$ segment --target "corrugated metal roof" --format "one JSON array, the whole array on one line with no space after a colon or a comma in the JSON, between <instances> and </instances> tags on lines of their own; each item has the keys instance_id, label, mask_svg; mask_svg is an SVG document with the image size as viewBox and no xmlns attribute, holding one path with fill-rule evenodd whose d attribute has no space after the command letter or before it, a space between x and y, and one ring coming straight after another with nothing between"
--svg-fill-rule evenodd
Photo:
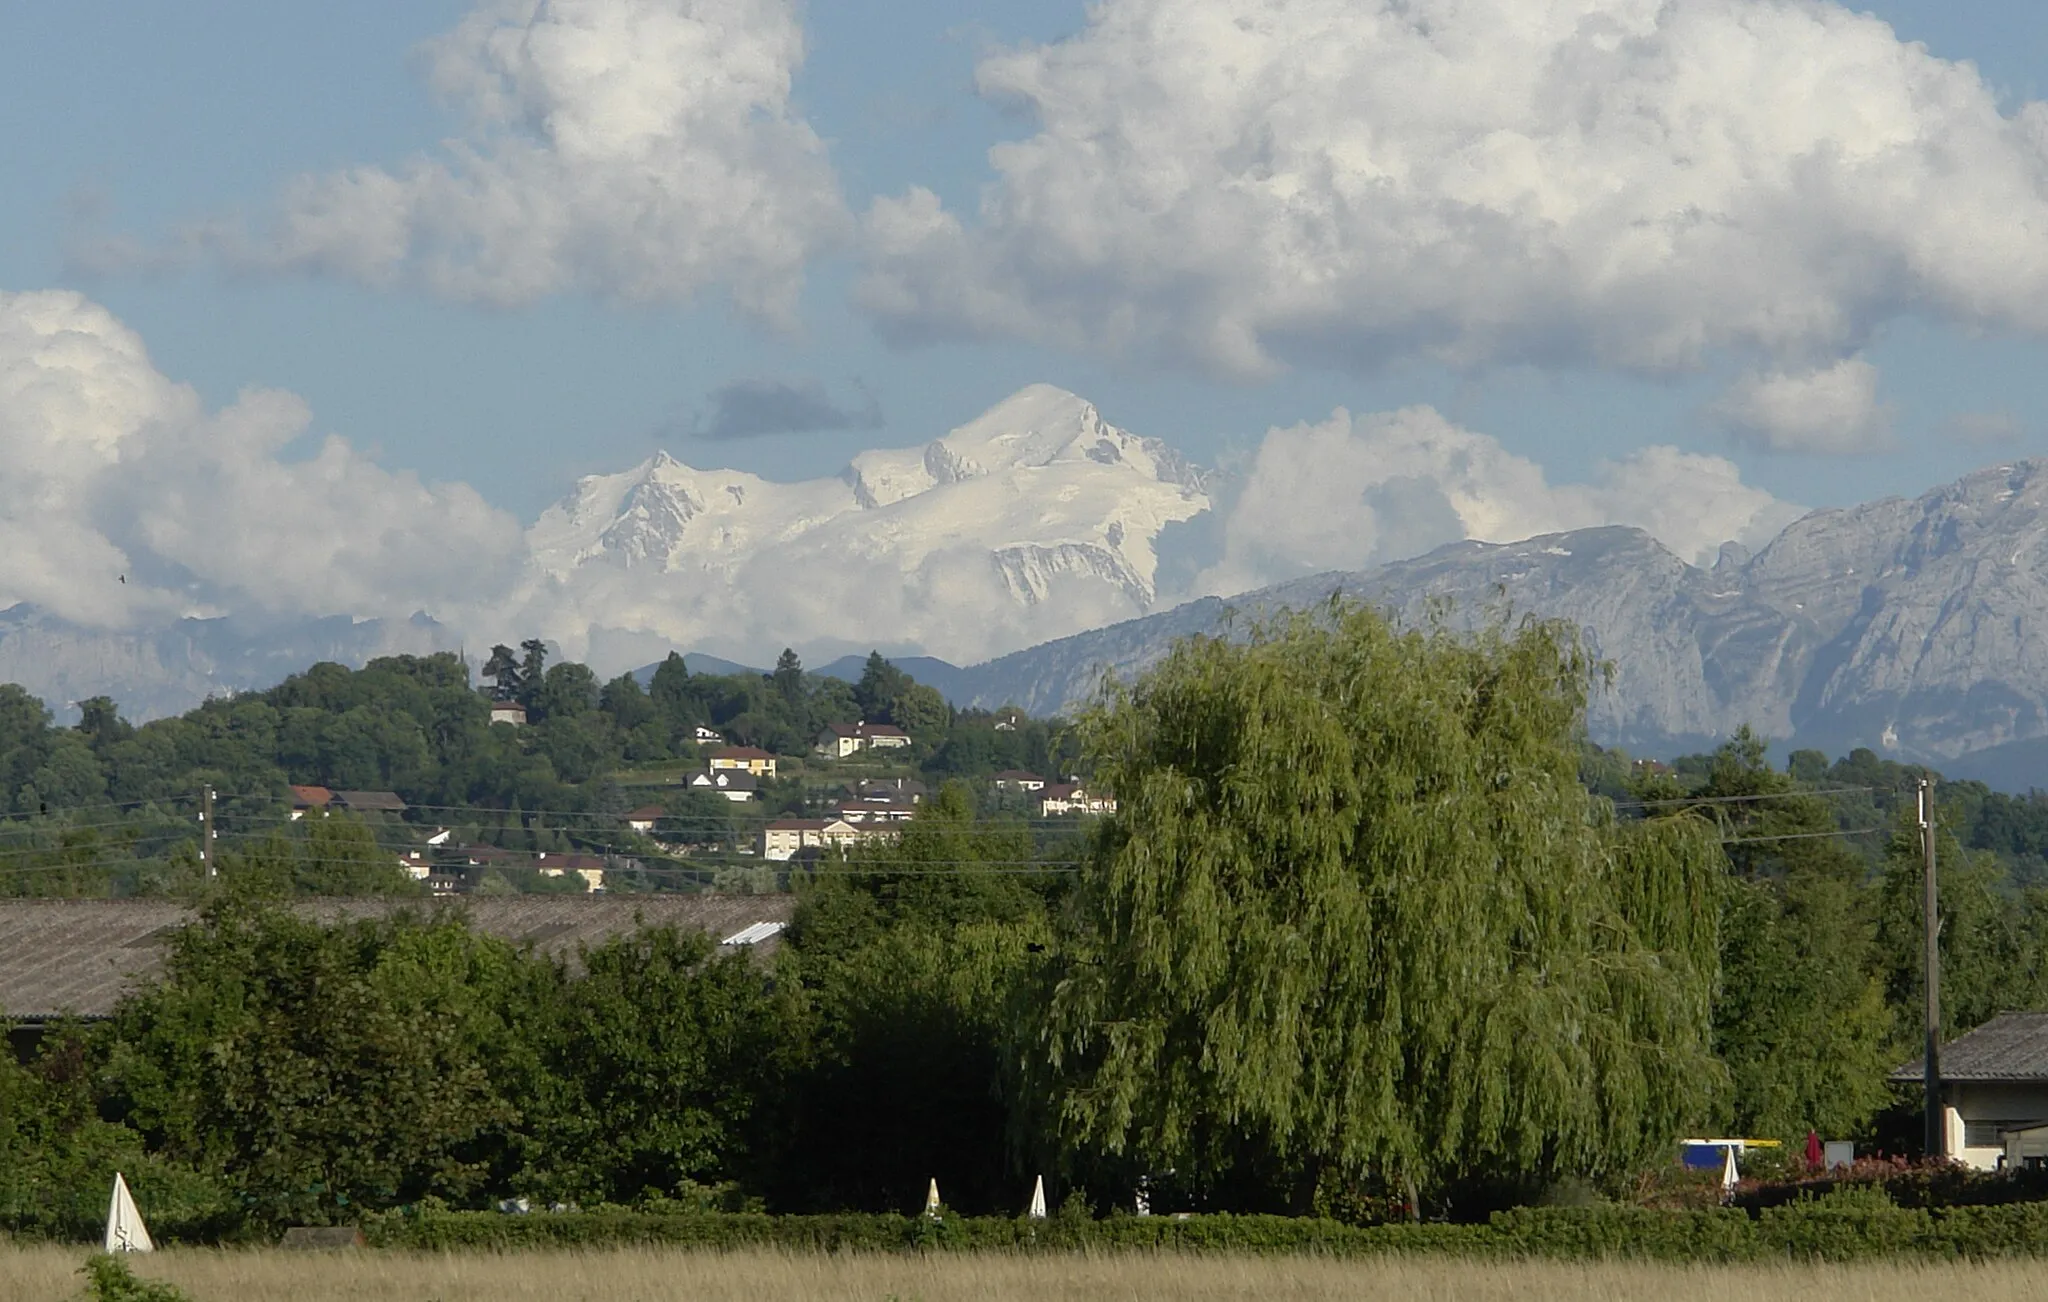
<instances>
[{"instance_id":1,"label":"corrugated metal roof","mask_svg":"<svg viewBox=\"0 0 2048 1302\"><path fill-rule=\"evenodd\" d=\"M2048 1013L2003 1013L1940 1048L1940 1077L1946 1081L2048 1081ZM1924 1060L1918 1059L1892 1073L1893 1081L1918 1082L1924 1078Z\"/></svg>"},{"instance_id":2,"label":"corrugated metal roof","mask_svg":"<svg viewBox=\"0 0 2048 1302\"><path fill-rule=\"evenodd\" d=\"M122 900L0 900L0 1017L35 1021L64 1016L107 1016L128 989L156 978L162 967L166 938L195 917L194 910L176 901L130 899ZM328 923L376 917L407 909L429 914L459 912L478 930L547 955L574 958L578 950L648 925L692 928L723 938L773 923L777 931L756 944L757 950L772 951L779 943L779 930L794 916L794 897L787 895L652 894L636 896L584 897L541 895L496 897L299 900L293 906L301 915Z\"/></svg>"}]
</instances>

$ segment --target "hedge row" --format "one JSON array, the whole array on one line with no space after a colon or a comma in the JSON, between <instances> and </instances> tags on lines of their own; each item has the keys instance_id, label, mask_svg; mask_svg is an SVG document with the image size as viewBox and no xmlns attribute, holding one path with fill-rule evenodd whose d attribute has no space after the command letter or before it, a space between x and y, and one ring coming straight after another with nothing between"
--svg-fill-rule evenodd
<instances>
[{"instance_id":1,"label":"hedge row","mask_svg":"<svg viewBox=\"0 0 2048 1302\"><path fill-rule=\"evenodd\" d=\"M1801 1259L2048 1257L2048 1203L1942 1209L1900 1208L1881 1198L1858 1195L1770 1207L1753 1216L1733 1208L1673 1212L1631 1208L1525 1209L1498 1214L1489 1223L1355 1226L1327 1220L1265 1216L1129 1217L1045 1220L877 1215L781 1216L742 1214L656 1214L623 1210L515 1215L472 1212L393 1213L373 1218L362 1227L373 1245L431 1250L468 1249L504 1250L653 1244L716 1249L759 1247L827 1251L981 1250L1130 1250L1323 1254L1353 1256L1404 1253L1473 1257L1619 1258L1682 1262L1724 1262Z\"/></svg>"}]
</instances>

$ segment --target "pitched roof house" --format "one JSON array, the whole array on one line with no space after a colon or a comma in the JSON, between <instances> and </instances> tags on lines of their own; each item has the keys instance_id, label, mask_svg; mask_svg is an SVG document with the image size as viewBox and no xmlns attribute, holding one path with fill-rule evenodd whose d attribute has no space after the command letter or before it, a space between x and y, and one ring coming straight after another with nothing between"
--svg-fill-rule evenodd
<instances>
[{"instance_id":1,"label":"pitched roof house","mask_svg":"<svg viewBox=\"0 0 2048 1302\"><path fill-rule=\"evenodd\" d=\"M1047 785L1047 779L1037 774L1021 770L1006 770L995 773L991 780L996 790L1010 792L1033 792L1043 790Z\"/></svg>"},{"instance_id":2,"label":"pitched roof house","mask_svg":"<svg viewBox=\"0 0 2048 1302\"><path fill-rule=\"evenodd\" d=\"M851 725L834 724L821 731L813 748L815 753L834 758L845 758L864 749L896 749L909 747L913 741L905 731L893 725L862 721Z\"/></svg>"},{"instance_id":3,"label":"pitched roof house","mask_svg":"<svg viewBox=\"0 0 2048 1302\"><path fill-rule=\"evenodd\" d=\"M311 785L294 785L289 788L292 805L290 819L296 822L310 812L317 811L323 814L334 799L333 793L323 786Z\"/></svg>"},{"instance_id":4,"label":"pitched roof house","mask_svg":"<svg viewBox=\"0 0 2048 1302\"><path fill-rule=\"evenodd\" d=\"M857 825L842 818L821 819L783 819L767 823L762 832L760 846L761 858L774 861L788 861L806 849L842 850L863 843L895 836L898 830L885 824L874 823Z\"/></svg>"},{"instance_id":5,"label":"pitched roof house","mask_svg":"<svg viewBox=\"0 0 2048 1302\"><path fill-rule=\"evenodd\" d=\"M722 795L732 803L743 803L753 799L759 785L758 779L751 773L738 770L723 769L693 774L685 781L690 790L700 790Z\"/></svg>"},{"instance_id":6,"label":"pitched roof house","mask_svg":"<svg viewBox=\"0 0 2048 1302\"><path fill-rule=\"evenodd\" d=\"M2006 1166L2048 1165L2048 1013L2003 1013L1941 1048L1938 1062L1945 1118L1946 1157L1977 1169L1994 1170ZM1891 1073L1893 1082L1918 1085L1924 1078L1924 1063L1918 1059Z\"/></svg>"},{"instance_id":7,"label":"pitched roof house","mask_svg":"<svg viewBox=\"0 0 2048 1302\"><path fill-rule=\"evenodd\" d=\"M644 834L651 833L657 821L666 816L666 811L659 805L647 805L628 812L623 816L623 820L631 830Z\"/></svg>"},{"instance_id":8,"label":"pitched roof house","mask_svg":"<svg viewBox=\"0 0 2048 1302\"><path fill-rule=\"evenodd\" d=\"M605 860L597 856L578 853L538 852L534 857L533 867L542 876L558 878L571 873L583 879L587 891L599 892L604 889Z\"/></svg>"}]
</instances>

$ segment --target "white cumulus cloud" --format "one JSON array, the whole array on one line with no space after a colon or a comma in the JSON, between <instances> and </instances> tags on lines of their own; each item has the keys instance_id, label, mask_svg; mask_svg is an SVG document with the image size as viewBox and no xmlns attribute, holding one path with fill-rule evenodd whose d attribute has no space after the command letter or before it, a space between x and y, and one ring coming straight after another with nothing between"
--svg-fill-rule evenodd
<instances>
[{"instance_id":1,"label":"white cumulus cloud","mask_svg":"<svg viewBox=\"0 0 2048 1302\"><path fill-rule=\"evenodd\" d=\"M1758 548L1803 512L1740 479L1740 469L1726 459L1656 445L1601 465L1591 483L1551 485L1542 467L1505 449L1495 438L1456 426L1431 407L1354 416L1341 408L1322 421L1268 431L1225 518L1222 558L1197 578L1197 591L1226 595L1319 571L1364 569L1467 538L1506 543L1541 534L1612 524L1632 525L1649 532L1687 562L1707 564L1726 540Z\"/></svg>"},{"instance_id":2,"label":"white cumulus cloud","mask_svg":"<svg viewBox=\"0 0 2048 1302\"><path fill-rule=\"evenodd\" d=\"M1811 0L1102 0L1078 36L992 55L978 67L981 93L1028 110L1038 132L990 151L994 174L974 212L952 212L923 188L875 202L864 221L866 306L897 340L1006 335L1259 377L1294 362L1366 367L1407 356L1467 367L1510 362L1603 366L1646 375L1688 371L1723 349L1768 373L1827 375L1885 320L1909 309L1992 330L2048 331L2048 106L2031 102L2006 115L1972 66L1937 58L1872 17Z\"/></svg>"},{"instance_id":3,"label":"white cumulus cloud","mask_svg":"<svg viewBox=\"0 0 2048 1302\"><path fill-rule=\"evenodd\" d=\"M205 235L240 263L344 275L379 285L409 283L461 300L509 306L567 290L630 301L681 300L724 286L746 311L790 320L807 259L843 235L849 221L821 139L791 108L791 85L805 48L792 0L487 0L426 48L433 85L467 115L465 134L394 168L370 166L301 177L287 187L268 230L256 237L225 227Z\"/></svg>"},{"instance_id":4,"label":"white cumulus cloud","mask_svg":"<svg viewBox=\"0 0 2048 1302\"><path fill-rule=\"evenodd\" d=\"M90 627L130 626L190 614L250 612L392 616L484 598L512 583L525 550L517 521L462 485L426 485L410 474L387 471L331 436L307 459L287 460L278 454L308 426L306 406L290 393L251 389L225 409L209 412L195 392L158 372L139 337L104 308L71 291L0 292L0 606L26 601Z\"/></svg>"},{"instance_id":5,"label":"white cumulus cloud","mask_svg":"<svg viewBox=\"0 0 2048 1302\"><path fill-rule=\"evenodd\" d=\"M1741 378L1710 410L1738 439L1776 452L1849 453L1883 448L1891 444L1892 410L1878 400L1878 369L1858 356L1819 369L1797 372L1750 373Z\"/></svg>"}]
</instances>

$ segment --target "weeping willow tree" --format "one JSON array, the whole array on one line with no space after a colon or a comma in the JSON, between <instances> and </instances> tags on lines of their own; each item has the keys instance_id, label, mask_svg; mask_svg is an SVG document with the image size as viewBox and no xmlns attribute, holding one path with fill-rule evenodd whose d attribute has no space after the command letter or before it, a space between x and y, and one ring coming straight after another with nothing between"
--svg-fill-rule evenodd
<instances>
[{"instance_id":1,"label":"weeping willow tree","mask_svg":"<svg viewBox=\"0 0 2048 1302\"><path fill-rule=\"evenodd\" d=\"M1372 611L1335 602L1314 614L1284 616L1239 641L1191 638L1133 685L1115 687L1076 724L1096 781L1118 798L1079 887L1028 1054L1064 1143L1198 1190L1242 1184L1249 1169L1297 1210L1334 1185L1426 1192L1471 1179L1617 1175L1666 1154L1675 1131L1706 1113L1723 1077L1710 1051L1721 860L1711 832L1692 819L1622 825L1576 778L1583 709L1597 667L1568 628L1534 621L1467 634L1397 629Z\"/></svg>"}]
</instances>

